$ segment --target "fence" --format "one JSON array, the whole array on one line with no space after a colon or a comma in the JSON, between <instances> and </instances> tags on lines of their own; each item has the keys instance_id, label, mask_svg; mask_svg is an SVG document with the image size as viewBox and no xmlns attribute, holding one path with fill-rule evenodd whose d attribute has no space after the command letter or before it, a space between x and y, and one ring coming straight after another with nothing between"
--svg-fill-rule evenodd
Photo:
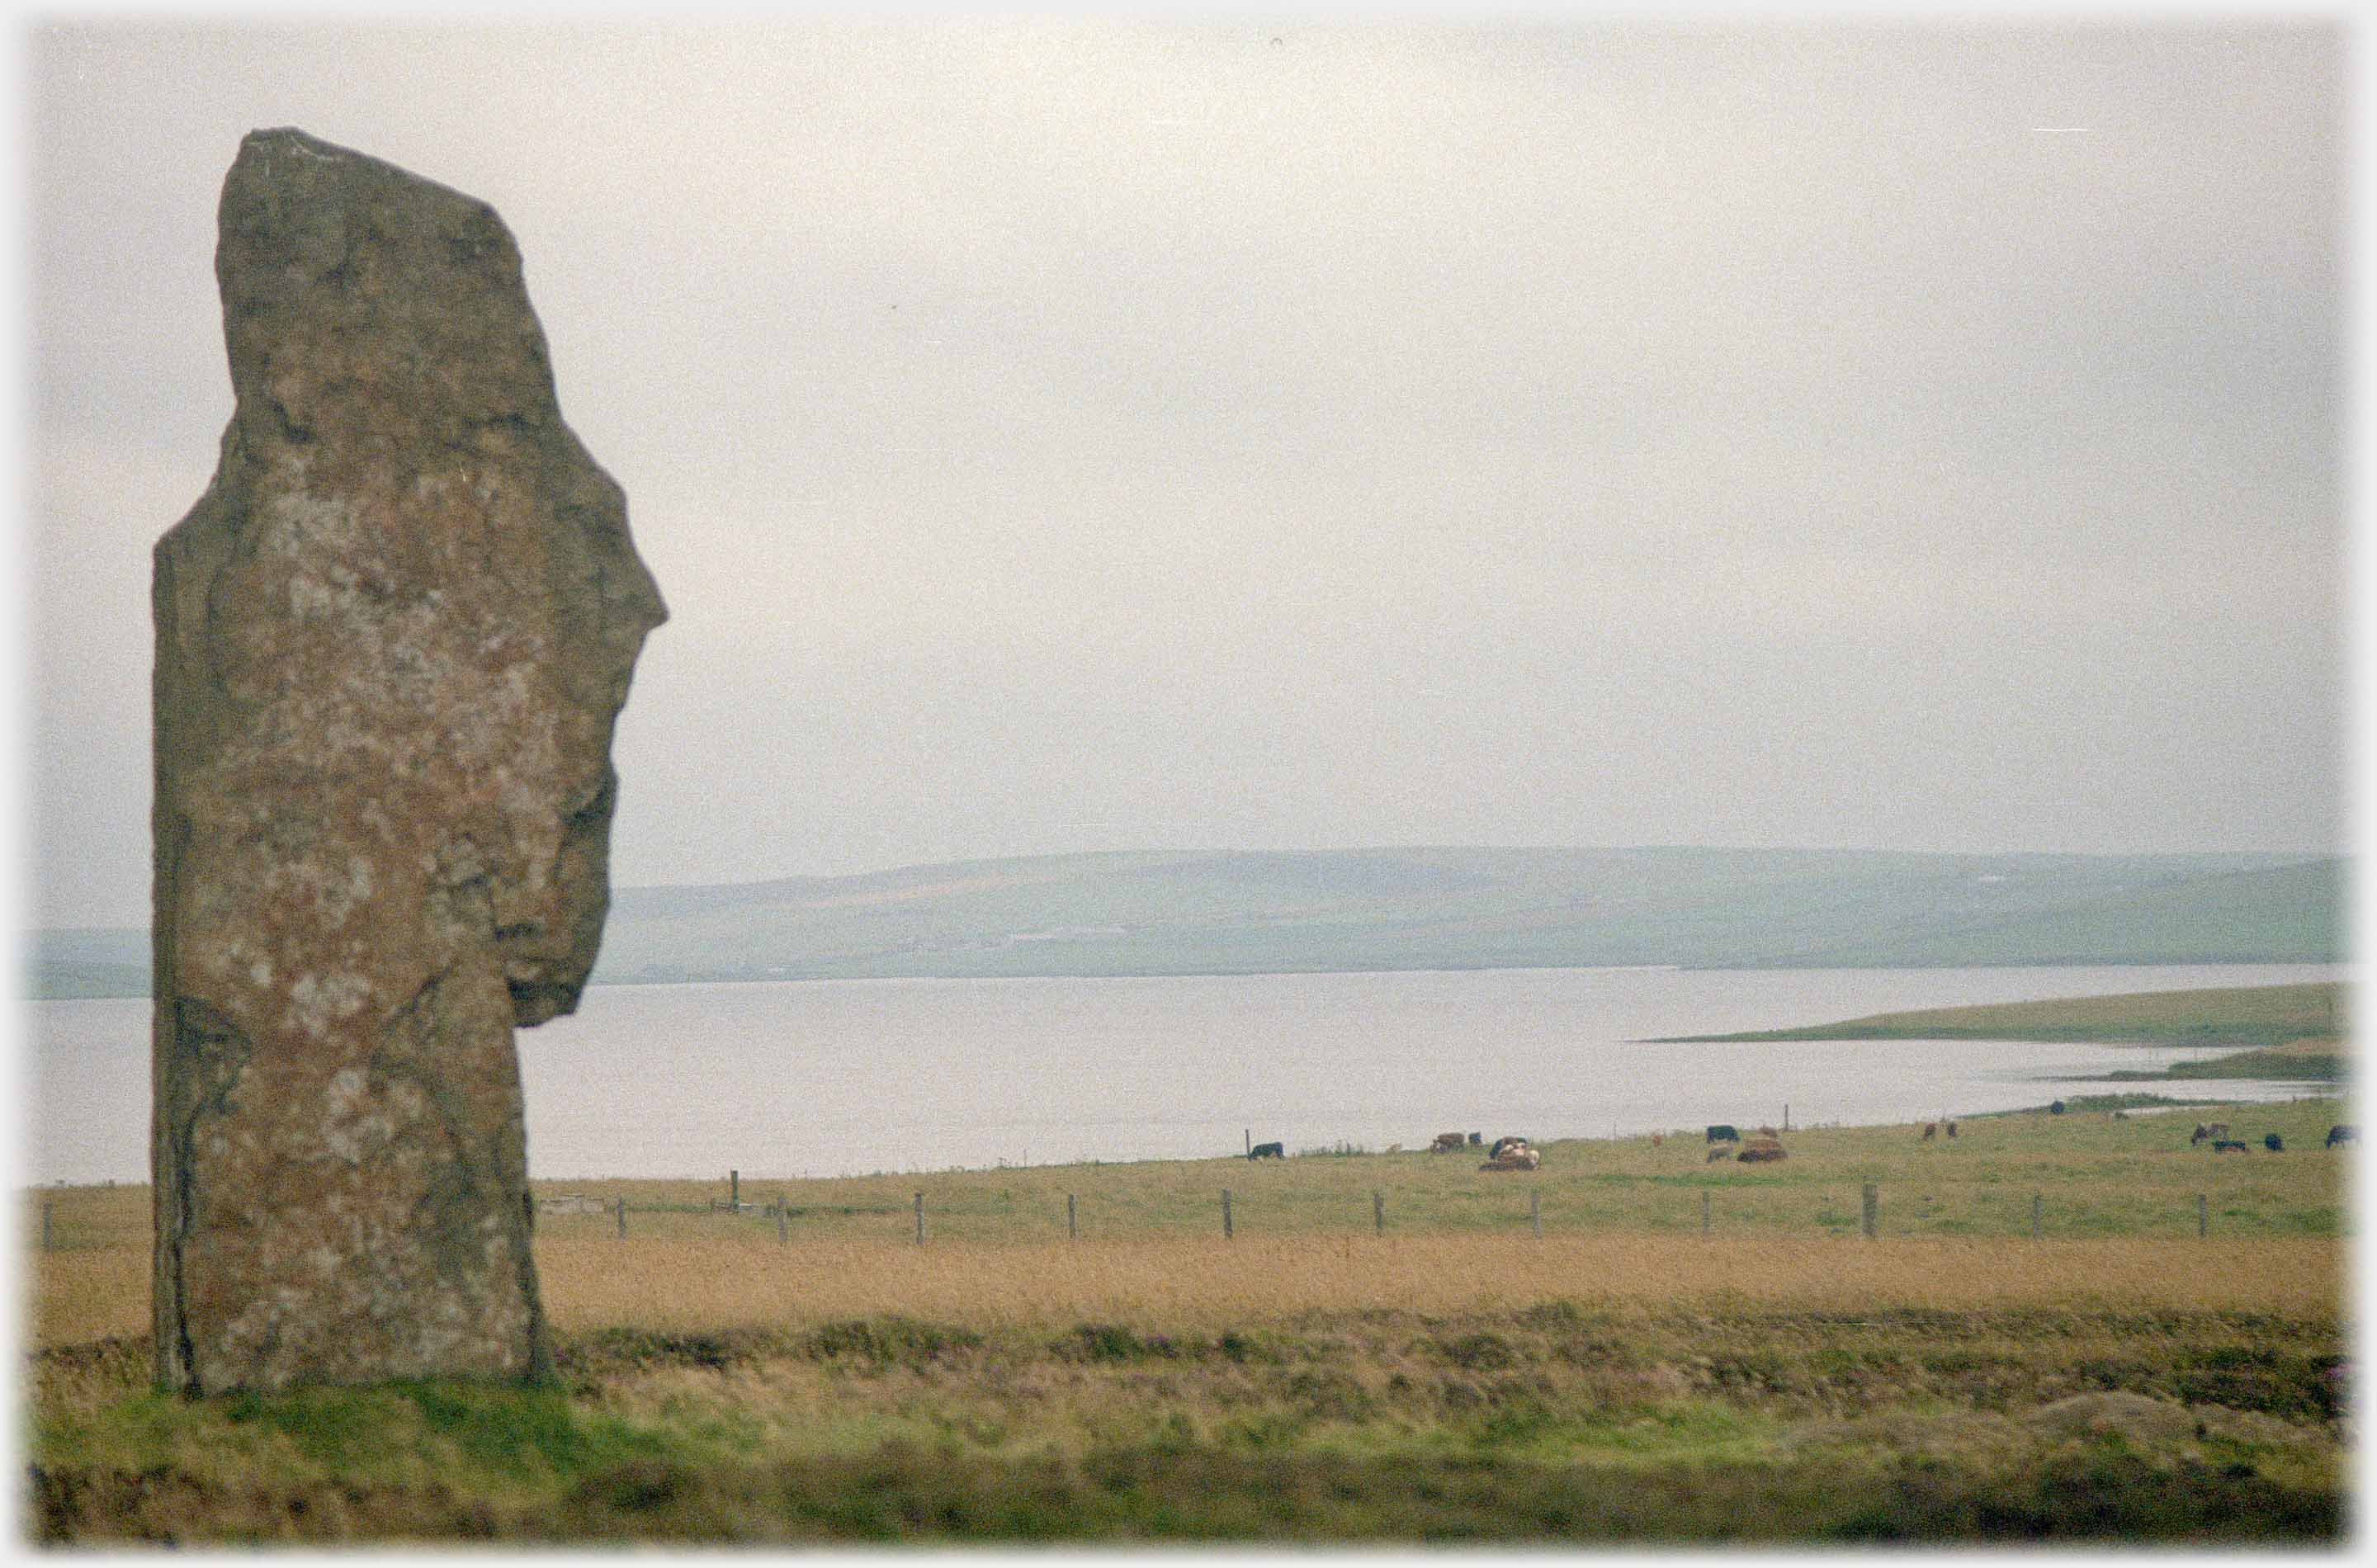
<instances>
[{"instance_id":1,"label":"fence","mask_svg":"<svg viewBox=\"0 0 2377 1568\"><path fill-rule=\"evenodd\" d=\"M28 1239L46 1254L146 1245L149 1220L147 1205L97 1204L95 1190L72 1190L39 1196L37 1214L27 1214ZM538 1224L591 1215L606 1220L622 1241L663 1220L678 1227L705 1215L715 1220L755 1216L789 1246L800 1211L781 1191L765 1206L740 1203L633 1204L624 1196L607 1202L573 1193L537 1200ZM1523 1222L1530 1237L1541 1239L1548 1224L1569 1234L1642 1229L1639 1204L1623 1220L1582 1201L1547 1203L1540 1188L1529 1188L1522 1207L1513 1192L1507 1207L1482 1209L1469 1225L1449 1225L1440 1217L1404 1221L1396 1227L1408 1234L1439 1234L1459 1228L1514 1228ZM2025 1214L1998 1205L2001 1222L1988 1229L1947 1224L1935 1199L1923 1197L1904 1234L2090 1235L2113 1233L2078 1206L2066 1206L2064 1226L2057 1228L2047 1191L2030 1193ZM1771 1216L1739 1212L1729 1227L1718 1188L1677 1194L1672 1215L1654 1215L1652 1228L1714 1234L1721 1229L1776 1229ZM1314 1207L1307 1201L1288 1214L1260 1205L1249 1211L1245 1194L1221 1188L1210 1214L1222 1239L1231 1239L1250 1216L1259 1224L1288 1218L1288 1230L1313 1231ZM836 1215L903 1215L914 1245L926 1246L944 1227L927 1220L937 1211L952 1219L970 1217L962 1204L936 1211L927 1191L917 1191L898 1209L833 1205ZM2198 1191L2180 1211L2166 1211L2157 1229L2210 1238L2216 1215L2211 1194ZM1868 1239L1884 1236L1884 1184L1868 1181L1861 1185L1855 1229ZM1081 1240L1085 1206L1080 1194L1066 1191L1060 1218L1051 1214L1046 1235L1060 1223L1067 1240ZM1367 1228L1380 1239L1390 1234L1391 1204L1384 1190L1369 1189ZM2228 1206L2218 1212L2238 1234L2280 1227L2255 1211ZM1802 1228L1844 1235L1850 1224L1828 1201ZM1329 1231L1360 1228L1359 1193L1349 1195L1347 1215ZM1009 1239L1029 1239L1032 1227L1002 1227ZM1145 1229L1144 1215L1133 1212L1129 1228ZM630 1227L631 1213L645 1216L641 1227Z\"/></svg>"},{"instance_id":2,"label":"fence","mask_svg":"<svg viewBox=\"0 0 2377 1568\"><path fill-rule=\"evenodd\" d=\"M1867 1239L1881 1237L1881 1183L1861 1184L1858 1231ZM789 1244L794 1209L783 1193L759 1212L774 1226L779 1244ZM913 1239L917 1247L928 1244L927 1192L917 1190L904 1211L913 1216ZM1219 1235L1225 1241L1236 1238L1238 1199L1229 1188L1218 1191ZM1704 1188L1698 1192L1698 1229L1703 1236L1715 1233L1717 1217L1714 1190ZM1524 1215L1531 1237L1540 1240L1544 1234L1544 1208L1540 1188L1530 1188ZM1388 1206L1384 1191L1374 1188L1368 1192L1372 1232L1382 1238L1388 1232ZM2046 1193L2034 1191L2029 1200L2027 1235L2038 1239L2046 1234ZM2211 1233L2210 1194L2196 1193L2192 1206L2195 1235L2207 1239ZM1068 1241L1080 1239L1080 1195L1066 1192L1063 1222ZM618 1238L628 1238L629 1202L623 1197L603 1211L615 1215ZM54 1250L52 1203L44 1202L42 1208L42 1250ZM544 1200L547 1213L585 1213L567 1198ZM704 1212L740 1214L751 1206L735 1202L712 1202ZM681 1204L651 1206L646 1213L683 1215L692 1211ZM1829 1219L1829 1209L1818 1218L1816 1228L1836 1233L1844 1227ZM1927 1198L1922 1218L1933 1218ZM2010 1227L2003 1234L2019 1233Z\"/></svg>"}]
</instances>

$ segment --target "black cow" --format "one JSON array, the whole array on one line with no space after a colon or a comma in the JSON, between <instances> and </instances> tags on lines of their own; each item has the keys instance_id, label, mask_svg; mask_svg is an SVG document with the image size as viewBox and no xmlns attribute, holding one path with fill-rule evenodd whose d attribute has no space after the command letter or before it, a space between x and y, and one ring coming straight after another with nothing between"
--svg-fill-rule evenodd
<instances>
[{"instance_id":1,"label":"black cow","mask_svg":"<svg viewBox=\"0 0 2377 1568\"><path fill-rule=\"evenodd\" d=\"M1498 1158L1508 1149L1513 1146L1525 1146L1529 1140L1514 1135L1506 1135L1497 1139L1490 1147L1488 1158Z\"/></svg>"},{"instance_id":2,"label":"black cow","mask_svg":"<svg viewBox=\"0 0 2377 1568\"><path fill-rule=\"evenodd\" d=\"M1251 1160L1268 1157L1274 1158L1284 1158L1284 1144L1279 1142L1269 1142L1254 1145L1247 1157Z\"/></svg>"},{"instance_id":3,"label":"black cow","mask_svg":"<svg viewBox=\"0 0 2377 1568\"><path fill-rule=\"evenodd\" d=\"M2055 1099L2049 1107L2050 1114L2059 1116L2066 1113L2067 1107L2061 1099Z\"/></svg>"},{"instance_id":4,"label":"black cow","mask_svg":"<svg viewBox=\"0 0 2377 1568\"><path fill-rule=\"evenodd\" d=\"M1470 1131L1467 1135L1467 1144L1471 1146L1480 1146L1483 1142L1481 1133L1477 1131Z\"/></svg>"},{"instance_id":5,"label":"black cow","mask_svg":"<svg viewBox=\"0 0 2377 1568\"><path fill-rule=\"evenodd\" d=\"M2326 1138L2325 1146L2331 1148L2341 1143L2359 1141L2357 1127L2346 1124L2338 1124L2332 1127Z\"/></svg>"},{"instance_id":6,"label":"black cow","mask_svg":"<svg viewBox=\"0 0 2377 1568\"><path fill-rule=\"evenodd\" d=\"M2214 1141L2213 1149L2215 1153L2227 1152L2248 1152L2249 1145L2241 1140L2218 1139Z\"/></svg>"},{"instance_id":7,"label":"black cow","mask_svg":"<svg viewBox=\"0 0 2377 1568\"><path fill-rule=\"evenodd\" d=\"M2284 1146L2281 1135L2275 1132L2272 1132L2265 1135L2264 1142L2264 1147L2268 1152L2283 1152Z\"/></svg>"},{"instance_id":8,"label":"black cow","mask_svg":"<svg viewBox=\"0 0 2377 1568\"><path fill-rule=\"evenodd\" d=\"M1706 1140L1709 1143L1739 1142L1739 1133L1734 1126L1723 1124L1714 1124L1707 1127Z\"/></svg>"}]
</instances>

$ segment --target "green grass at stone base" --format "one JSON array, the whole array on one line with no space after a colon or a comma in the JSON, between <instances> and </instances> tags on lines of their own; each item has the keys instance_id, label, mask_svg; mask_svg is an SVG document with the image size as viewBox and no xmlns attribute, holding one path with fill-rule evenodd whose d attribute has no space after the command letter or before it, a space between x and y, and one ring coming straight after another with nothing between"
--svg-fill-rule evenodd
<instances>
[{"instance_id":1,"label":"green grass at stone base","mask_svg":"<svg viewBox=\"0 0 2377 1568\"><path fill-rule=\"evenodd\" d=\"M870 1321L831 1335L565 1338L559 1388L423 1382L186 1400L122 1386L37 1420L31 1445L31 1526L43 1542L959 1543L1149 1541L1756 1543L2095 1541L2332 1543L2340 1538L2347 1467L2334 1376L2348 1347L2341 1321L2226 1311L2128 1313L2117 1306L1967 1312L1919 1309L1616 1311L1552 1299L1512 1311L1447 1316L1355 1311L1311 1314L1180 1344L1110 1323L1050 1334ZM146 1346L122 1344L118 1384L138 1380ZM880 1346L938 1347L883 1359Z\"/></svg>"}]
</instances>

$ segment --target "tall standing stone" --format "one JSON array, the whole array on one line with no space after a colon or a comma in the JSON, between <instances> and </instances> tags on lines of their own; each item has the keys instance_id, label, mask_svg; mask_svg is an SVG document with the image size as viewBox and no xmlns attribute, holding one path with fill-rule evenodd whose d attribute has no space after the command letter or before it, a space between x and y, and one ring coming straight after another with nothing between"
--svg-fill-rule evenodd
<instances>
[{"instance_id":1,"label":"tall standing stone","mask_svg":"<svg viewBox=\"0 0 2377 1568\"><path fill-rule=\"evenodd\" d=\"M489 206L369 158L282 128L247 136L221 190L217 265L235 405L210 487L154 551L154 1314L158 1382L191 1392L437 1374L538 1378L551 1370L532 1254L521 1089L512 1030L571 1010L594 960L606 907L612 733L642 640L666 612L627 535L623 495L564 425L514 240Z\"/></svg>"}]
</instances>

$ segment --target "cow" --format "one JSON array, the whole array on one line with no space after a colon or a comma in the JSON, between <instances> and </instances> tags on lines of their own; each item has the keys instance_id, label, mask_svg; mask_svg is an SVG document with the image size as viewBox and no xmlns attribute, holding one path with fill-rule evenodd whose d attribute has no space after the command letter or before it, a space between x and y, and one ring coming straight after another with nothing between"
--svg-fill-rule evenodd
<instances>
[{"instance_id":1,"label":"cow","mask_svg":"<svg viewBox=\"0 0 2377 1568\"><path fill-rule=\"evenodd\" d=\"M1535 1170L1540 1167L1540 1155L1538 1152L1522 1143L1517 1143L1496 1155L1479 1167L1481 1171L1499 1171Z\"/></svg>"},{"instance_id":2,"label":"cow","mask_svg":"<svg viewBox=\"0 0 2377 1568\"><path fill-rule=\"evenodd\" d=\"M2209 1130L2204 1124L2197 1123L2191 1138L2191 1146L2198 1146L2211 1137Z\"/></svg>"},{"instance_id":3,"label":"cow","mask_svg":"<svg viewBox=\"0 0 2377 1568\"><path fill-rule=\"evenodd\" d=\"M1435 1136L1429 1149L1431 1154L1457 1151L1465 1145L1464 1134L1457 1132L1442 1132Z\"/></svg>"},{"instance_id":4,"label":"cow","mask_svg":"<svg viewBox=\"0 0 2377 1568\"><path fill-rule=\"evenodd\" d=\"M2230 1125L2224 1121L2207 1123L2206 1130L2208 1136L2216 1140L2230 1137Z\"/></svg>"},{"instance_id":5,"label":"cow","mask_svg":"<svg viewBox=\"0 0 2377 1568\"><path fill-rule=\"evenodd\" d=\"M1528 1146L1528 1140L1521 1136L1513 1135L1506 1135L1497 1139L1491 1146L1488 1153L1488 1158L1497 1158L1511 1148L1523 1148Z\"/></svg>"},{"instance_id":6,"label":"cow","mask_svg":"<svg viewBox=\"0 0 2377 1568\"><path fill-rule=\"evenodd\" d=\"M1466 1143L1470 1146L1481 1146L1483 1142L1482 1134L1476 1131L1470 1131L1466 1137Z\"/></svg>"},{"instance_id":7,"label":"cow","mask_svg":"<svg viewBox=\"0 0 2377 1568\"><path fill-rule=\"evenodd\" d=\"M1399 1143L1391 1143L1384 1152L1389 1155L1397 1155L1404 1152L1404 1146Z\"/></svg>"},{"instance_id":8,"label":"cow","mask_svg":"<svg viewBox=\"0 0 2377 1568\"><path fill-rule=\"evenodd\" d=\"M2067 1107L2064 1102L2060 1098L2052 1101L2049 1108L2050 1114L2060 1116L2065 1113Z\"/></svg>"},{"instance_id":9,"label":"cow","mask_svg":"<svg viewBox=\"0 0 2377 1568\"><path fill-rule=\"evenodd\" d=\"M2283 1152L2284 1146L2281 1135L2275 1131L2264 1135L2264 1145L2267 1152Z\"/></svg>"},{"instance_id":10,"label":"cow","mask_svg":"<svg viewBox=\"0 0 2377 1568\"><path fill-rule=\"evenodd\" d=\"M2326 1138L2325 1146L2331 1149L2340 1143L2358 1142L2357 1127L2347 1124L2338 1124L2332 1127Z\"/></svg>"},{"instance_id":11,"label":"cow","mask_svg":"<svg viewBox=\"0 0 2377 1568\"><path fill-rule=\"evenodd\" d=\"M2248 1145L2241 1140L2218 1139L2214 1141L2213 1149L2215 1153L2227 1152L2248 1152Z\"/></svg>"},{"instance_id":12,"label":"cow","mask_svg":"<svg viewBox=\"0 0 2377 1568\"><path fill-rule=\"evenodd\" d=\"M1945 1137L1953 1139L1958 1137L1957 1124L1953 1120L1948 1120L1944 1125Z\"/></svg>"},{"instance_id":13,"label":"cow","mask_svg":"<svg viewBox=\"0 0 2377 1568\"><path fill-rule=\"evenodd\" d=\"M1284 1158L1284 1144L1280 1142L1269 1142L1253 1145L1247 1157L1251 1161L1265 1158Z\"/></svg>"},{"instance_id":14,"label":"cow","mask_svg":"<svg viewBox=\"0 0 2377 1568\"><path fill-rule=\"evenodd\" d=\"M1787 1156L1778 1140L1762 1138L1748 1143L1742 1148L1738 1157L1742 1164L1782 1160Z\"/></svg>"},{"instance_id":15,"label":"cow","mask_svg":"<svg viewBox=\"0 0 2377 1568\"><path fill-rule=\"evenodd\" d=\"M1658 1147L1662 1145L1664 1141L1664 1133L1654 1131L1650 1138L1650 1142L1653 1147Z\"/></svg>"},{"instance_id":16,"label":"cow","mask_svg":"<svg viewBox=\"0 0 2377 1568\"><path fill-rule=\"evenodd\" d=\"M1714 1124L1707 1127L1706 1141L1711 1143L1738 1142L1740 1133L1733 1126L1725 1124Z\"/></svg>"},{"instance_id":17,"label":"cow","mask_svg":"<svg viewBox=\"0 0 2377 1568\"><path fill-rule=\"evenodd\" d=\"M1716 1146L1709 1149L1704 1163L1713 1163L1719 1160L1733 1158L1734 1151L1730 1146Z\"/></svg>"},{"instance_id":18,"label":"cow","mask_svg":"<svg viewBox=\"0 0 2377 1568\"><path fill-rule=\"evenodd\" d=\"M1935 1137L1938 1131L1938 1125L1934 1123L1926 1123L1921 1133L1921 1141L1930 1141Z\"/></svg>"}]
</instances>

